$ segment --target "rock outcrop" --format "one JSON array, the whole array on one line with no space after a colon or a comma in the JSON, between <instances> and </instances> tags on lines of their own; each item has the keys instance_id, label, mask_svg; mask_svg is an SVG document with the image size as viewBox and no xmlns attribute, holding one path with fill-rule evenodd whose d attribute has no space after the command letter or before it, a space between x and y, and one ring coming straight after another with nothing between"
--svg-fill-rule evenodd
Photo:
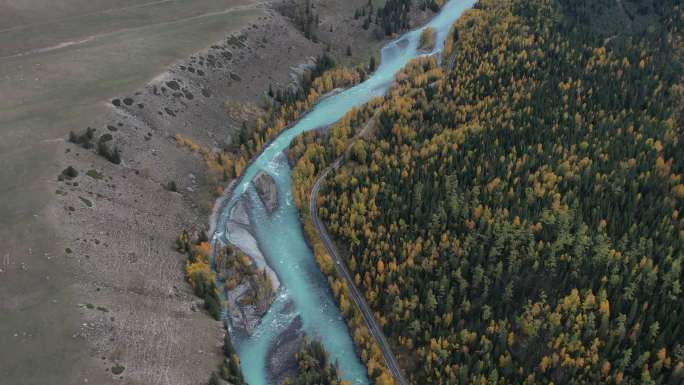
<instances>
[{"instance_id":1,"label":"rock outcrop","mask_svg":"<svg viewBox=\"0 0 684 385\"><path fill-rule=\"evenodd\" d=\"M220 276L225 282L225 292L228 304L228 315L233 326L244 334L251 335L272 303L280 286L280 282L276 274L268 265L252 233L249 217L249 205L243 196L231 211L230 217L225 229L233 246L219 267Z\"/></svg>"},{"instance_id":2,"label":"rock outcrop","mask_svg":"<svg viewBox=\"0 0 684 385\"><path fill-rule=\"evenodd\" d=\"M288 327L278 338L276 342L269 351L267 359L267 369L270 377L279 385L283 384L286 378L293 378L297 375L298 369L298 364L296 358L296 354L300 350L304 336L301 330L302 324L301 318L297 315L293 320Z\"/></svg>"},{"instance_id":3,"label":"rock outcrop","mask_svg":"<svg viewBox=\"0 0 684 385\"><path fill-rule=\"evenodd\" d=\"M273 177L266 172L260 171L253 180L252 182L256 189L257 193L270 216L278 206L278 193L277 186Z\"/></svg>"},{"instance_id":4,"label":"rock outcrop","mask_svg":"<svg viewBox=\"0 0 684 385\"><path fill-rule=\"evenodd\" d=\"M250 226L251 222L247 213L246 205L245 201L241 199L235 205L231 210L230 215L230 221L238 224L246 226Z\"/></svg>"}]
</instances>

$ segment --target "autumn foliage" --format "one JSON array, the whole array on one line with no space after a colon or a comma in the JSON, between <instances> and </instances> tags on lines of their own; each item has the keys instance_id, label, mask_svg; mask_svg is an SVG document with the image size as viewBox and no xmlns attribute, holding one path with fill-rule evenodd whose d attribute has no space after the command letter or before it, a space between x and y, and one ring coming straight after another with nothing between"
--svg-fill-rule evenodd
<instances>
[{"instance_id":1,"label":"autumn foliage","mask_svg":"<svg viewBox=\"0 0 684 385\"><path fill-rule=\"evenodd\" d=\"M446 57L454 57L455 67L447 71L430 58L415 60L400 74L385 100L349 115L330 136L309 134L292 144L291 159L295 159L293 196L304 212L314 177L345 150L340 150L368 116L380 111L369 136L356 142L342 167L328 176L320 193L318 212L332 234L349 252L346 262L414 384L596 384L680 384L684 379L684 342L682 289L684 250L684 163L682 143L683 63L682 10L677 2L626 2L643 5L652 15L653 25L643 33L628 36L624 29L613 39L593 33L582 23L583 1L482 0L456 23L446 43ZM343 286L333 278L330 283L347 318L351 307ZM325 271L328 260L318 257Z\"/></svg>"}]
</instances>

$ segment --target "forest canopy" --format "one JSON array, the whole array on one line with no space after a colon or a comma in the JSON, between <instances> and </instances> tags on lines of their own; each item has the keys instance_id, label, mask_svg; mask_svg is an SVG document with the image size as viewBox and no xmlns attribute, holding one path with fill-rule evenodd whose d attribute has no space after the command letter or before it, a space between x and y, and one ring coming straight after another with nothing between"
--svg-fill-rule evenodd
<instances>
[{"instance_id":1,"label":"forest canopy","mask_svg":"<svg viewBox=\"0 0 684 385\"><path fill-rule=\"evenodd\" d=\"M481 0L456 23L446 42L445 55L455 67L442 69L435 58L417 59L401 73L386 98L349 115L325 136L311 134L294 142L290 156L297 163L293 171L295 202L303 206L316 174L341 155L353 133L370 121L369 134L354 143L341 168L328 176L321 191L319 213L332 235L349 251L346 263L414 384L595 384L680 384L684 379L684 306L682 295L682 264L684 257L684 160L682 118L684 94L682 29L684 14L678 1L622 1L627 23L649 22L644 28L631 24L623 29L592 24L591 12L618 12L608 1Z\"/></svg>"}]
</instances>

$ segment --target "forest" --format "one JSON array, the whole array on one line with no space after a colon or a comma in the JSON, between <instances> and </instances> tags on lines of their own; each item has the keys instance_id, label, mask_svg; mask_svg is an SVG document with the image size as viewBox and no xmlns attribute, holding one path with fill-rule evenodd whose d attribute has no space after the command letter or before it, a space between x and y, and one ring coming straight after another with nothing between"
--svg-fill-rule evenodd
<instances>
[{"instance_id":1,"label":"forest","mask_svg":"<svg viewBox=\"0 0 684 385\"><path fill-rule=\"evenodd\" d=\"M444 0L387 0L381 7L377 8L375 20L374 20L382 32L387 36L391 36L395 34L412 28L411 21L411 11L416 7L423 11L429 9L434 12L438 12L444 3ZM363 26L367 30L372 19L372 15L369 11L368 17ZM369 8L372 12L372 6L369 1ZM360 13L357 10L356 19ZM365 15L365 12L360 15Z\"/></svg>"},{"instance_id":2,"label":"forest","mask_svg":"<svg viewBox=\"0 0 684 385\"><path fill-rule=\"evenodd\" d=\"M297 377L285 379L284 385L349 385L349 383L340 380L338 369L335 364L331 362L328 355L320 341L309 341L305 339L302 343L301 351L296 354L298 369Z\"/></svg>"},{"instance_id":3,"label":"forest","mask_svg":"<svg viewBox=\"0 0 684 385\"><path fill-rule=\"evenodd\" d=\"M684 303L682 299L682 261L684 257L684 156L682 120L684 110L683 39L684 13L678 1L625 0L621 2L562 0L481 0L456 23L445 44L444 61L456 65L441 67L436 57L416 59L399 75L387 96L351 113L325 133L306 134L294 142L288 154L293 165L293 198L306 218L309 192L317 175L341 155L345 160L341 168L329 174L320 193L318 213L342 249L347 249L346 263L398 356L412 384L682 384L684 380ZM329 266L304 218L305 229L347 319L355 317ZM596 23L593 15L611 16L624 13L626 27ZM353 143L353 135L368 130Z\"/></svg>"}]
</instances>

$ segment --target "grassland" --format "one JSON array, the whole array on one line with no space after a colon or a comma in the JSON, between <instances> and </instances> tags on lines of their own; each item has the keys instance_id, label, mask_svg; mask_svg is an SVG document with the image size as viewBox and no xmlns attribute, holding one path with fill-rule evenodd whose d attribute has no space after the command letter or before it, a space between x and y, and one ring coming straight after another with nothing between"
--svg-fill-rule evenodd
<instances>
[{"instance_id":1,"label":"grassland","mask_svg":"<svg viewBox=\"0 0 684 385\"><path fill-rule=\"evenodd\" d=\"M48 222L48 206L55 195L55 176L61 171L60 158L64 150L61 139L70 131L96 123L107 110L104 102L114 96L139 87L173 62L256 20L263 12L249 0L158 1L142 6L132 0L92 1L71 0L59 1L10 0L0 6L0 165L0 277L0 382L10 384L52 384L107 383L113 379L102 369L106 364L95 362L81 334L84 327L76 293L82 290L65 251L66 246Z\"/></svg>"}]
</instances>

